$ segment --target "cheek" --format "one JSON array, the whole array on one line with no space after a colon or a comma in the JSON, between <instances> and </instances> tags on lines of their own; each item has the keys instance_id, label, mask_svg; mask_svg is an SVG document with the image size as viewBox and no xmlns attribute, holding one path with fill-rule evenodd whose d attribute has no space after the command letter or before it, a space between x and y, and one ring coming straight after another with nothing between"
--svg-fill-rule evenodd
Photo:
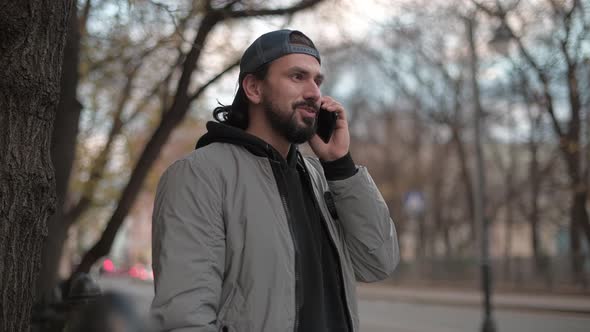
<instances>
[{"instance_id":1,"label":"cheek","mask_svg":"<svg viewBox=\"0 0 590 332\"><path fill-rule=\"evenodd\" d=\"M291 82L284 82L284 81L271 87L270 91L268 91L272 93L272 98L274 102L278 105L286 106L290 109L292 109L293 104L302 100L302 90L300 86L296 84L292 84Z\"/></svg>"}]
</instances>

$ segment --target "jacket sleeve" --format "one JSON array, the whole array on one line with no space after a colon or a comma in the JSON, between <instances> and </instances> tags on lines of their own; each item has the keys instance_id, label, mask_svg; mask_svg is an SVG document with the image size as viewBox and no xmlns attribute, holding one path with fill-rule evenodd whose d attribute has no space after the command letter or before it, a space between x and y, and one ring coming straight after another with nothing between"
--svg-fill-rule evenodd
<instances>
[{"instance_id":1,"label":"jacket sleeve","mask_svg":"<svg viewBox=\"0 0 590 332\"><path fill-rule=\"evenodd\" d=\"M344 233L344 238L350 254L357 281L370 282L385 279L392 273L399 261L399 246L395 227L386 204L377 187L365 167L359 167L356 174L343 180L327 181L334 198L334 202Z\"/></svg>"},{"instance_id":2,"label":"jacket sleeve","mask_svg":"<svg viewBox=\"0 0 590 332\"><path fill-rule=\"evenodd\" d=\"M158 186L154 207L152 231L152 247L155 295L151 307L151 314L158 331L181 331L202 332L217 331L217 314L220 298L225 255L225 235L221 209L221 186L217 177L201 163L197 163L193 160L185 159L175 163L163 174Z\"/></svg>"}]
</instances>

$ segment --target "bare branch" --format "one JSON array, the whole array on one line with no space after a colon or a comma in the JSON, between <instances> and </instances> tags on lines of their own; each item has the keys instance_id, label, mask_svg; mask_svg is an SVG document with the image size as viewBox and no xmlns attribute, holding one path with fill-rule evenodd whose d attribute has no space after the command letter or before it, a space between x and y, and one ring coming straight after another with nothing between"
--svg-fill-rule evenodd
<instances>
[{"instance_id":1,"label":"bare branch","mask_svg":"<svg viewBox=\"0 0 590 332\"><path fill-rule=\"evenodd\" d=\"M89 172L89 179L85 182L81 197L79 201L65 213L65 219L73 222L90 207L92 201L109 159L108 157L111 151L114 141L121 131L125 123L121 117L124 109L131 96L131 92L134 81L141 66L141 63L131 68L127 76L127 80L120 95L120 98L113 116L113 123L104 147L92 163L93 166Z\"/></svg>"},{"instance_id":2,"label":"bare branch","mask_svg":"<svg viewBox=\"0 0 590 332\"><path fill-rule=\"evenodd\" d=\"M224 7L224 9L231 9L231 7L232 7L236 4L240 2L240 0L235 0L228 2Z\"/></svg>"},{"instance_id":3,"label":"bare branch","mask_svg":"<svg viewBox=\"0 0 590 332\"><path fill-rule=\"evenodd\" d=\"M166 12L175 28L175 31L168 37L171 38L175 35L178 35L181 40L185 42L190 43L184 36L182 32L186 26L187 22L191 19L195 17L195 5L191 6L187 13L179 19L176 18L174 14L175 10L172 10L169 5L153 0L148 0L151 4L158 8L160 8Z\"/></svg>"},{"instance_id":4,"label":"bare branch","mask_svg":"<svg viewBox=\"0 0 590 332\"><path fill-rule=\"evenodd\" d=\"M212 84L215 82L228 72L239 65L240 61L239 59L235 61L229 65L223 70L216 75L207 82L200 86L195 93L190 96L189 97L189 103L193 102L196 99Z\"/></svg>"},{"instance_id":5,"label":"bare branch","mask_svg":"<svg viewBox=\"0 0 590 332\"><path fill-rule=\"evenodd\" d=\"M490 218L494 220L496 215L499 211L499 208L507 204L512 201L516 201L522 211L526 211L527 208L521 198L526 192L527 185L530 181L546 179L551 174L549 174L554 168L559 158L559 155L556 150L555 153L551 153L552 157L545 163L544 167L539 170L538 179L525 179L521 181L514 183L512 191L501 200L497 202L490 209L491 214ZM525 216L529 214L525 212Z\"/></svg>"},{"instance_id":6,"label":"bare branch","mask_svg":"<svg viewBox=\"0 0 590 332\"><path fill-rule=\"evenodd\" d=\"M90 10L92 5L91 2L93 0L86 0L86 1L79 17L79 26L80 38L82 39L86 37L87 27L87 23L89 15Z\"/></svg>"},{"instance_id":7,"label":"bare branch","mask_svg":"<svg viewBox=\"0 0 590 332\"><path fill-rule=\"evenodd\" d=\"M506 13L499 9L492 9L485 6L475 0L471 0L477 7L490 16L500 19L502 24L507 28L510 33L510 37L514 40L517 45L520 52L529 65L532 67L543 87L543 104L551 118L553 127L559 137L563 137L564 134L554 109L552 96L550 92L549 81L547 75L538 63L533 58L529 51L524 45L520 37L516 36L513 29L506 20Z\"/></svg>"},{"instance_id":8,"label":"bare branch","mask_svg":"<svg viewBox=\"0 0 590 332\"><path fill-rule=\"evenodd\" d=\"M488 15L492 17L502 17L504 14L499 9L491 8L475 0L472 0L472 2L478 9L482 11Z\"/></svg>"},{"instance_id":9,"label":"bare branch","mask_svg":"<svg viewBox=\"0 0 590 332\"><path fill-rule=\"evenodd\" d=\"M554 0L548 0L554 12L554 16L560 18L562 22L565 33L563 39L559 40L560 48L568 66L575 66L575 58L573 61L568 51L568 47L570 43L570 39L572 27L572 16L576 9L578 1L574 1L570 9L565 10L563 3L558 3Z\"/></svg>"},{"instance_id":10,"label":"bare branch","mask_svg":"<svg viewBox=\"0 0 590 332\"><path fill-rule=\"evenodd\" d=\"M118 104L113 116L113 123L104 147L92 164L93 166L89 173L89 177L84 186L80 200L66 212L65 219L73 222L83 214L91 205L100 180L103 174L108 161L108 157L111 151L114 140L122 131L125 125L131 122L145 108L162 84L170 79L176 67L178 67L183 58L180 54L177 62L171 68L167 76L161 81L155 84L150 94L143 98L143 102L137 106L134 112L125 120L122 119L122 114L125 106L129 100L133 82L143 62L140 62L131 69L129 73ZM144 53L148 53L147 49Z\"/></svg>"},{"instance_id":11,"label":"bare branch","mask_svg":"<svg viewBox=\"0 0 590 332\"><path fill-rule=\"evenodd\" d=\"M306 9L310 8L316 5L323 0L301 0L300 2L290 7L275 9L247 9L234 11L228 10L219 10L220 14L225 18L240 18L244 17L265 16L271 16L286 15L290 14Z\"/></svg>"}]
</instances>

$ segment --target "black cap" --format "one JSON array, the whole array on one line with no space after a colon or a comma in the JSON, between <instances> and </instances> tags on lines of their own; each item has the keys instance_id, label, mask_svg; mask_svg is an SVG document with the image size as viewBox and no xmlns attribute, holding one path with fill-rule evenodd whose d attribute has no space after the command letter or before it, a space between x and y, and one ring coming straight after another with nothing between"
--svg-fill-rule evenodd
<instances>
[{"instance_id":1,"label":"black cap","mask_svg":"<svg viewBox=\"0 0 590 332\"><path fill-rule=\"evenodd\" d=\"M242 80L247 74L256 72L260 67L281 57L290 54L297 53L310 55L316 58L319 63L321 63L320 54L311 40L300 31L284 29L266 33L257 38L245 51L240 60L239 88L232 105L235 107L244 107L246 103L245 97L242 88ZM299 42L293 41L295 36L305 39L311 46Z\"/></svg>"},{"instance_id":2,"label":"black cap","mask_svg":"<svg viewBox=\"0 0 590 332\"><path fill-rule=\"evenodd\" d=\"M319 52L315 47L309 38L299 31L284 29L270 32L262 35L253 42L245 51L240 61L240 79L245 74L254 72L263 65L286 55L296 53L308 54L314 57L321 63ZM291 36L297 34L308 40L312 47L298 43L292 43Z\"/></svg>"}]
</instances>

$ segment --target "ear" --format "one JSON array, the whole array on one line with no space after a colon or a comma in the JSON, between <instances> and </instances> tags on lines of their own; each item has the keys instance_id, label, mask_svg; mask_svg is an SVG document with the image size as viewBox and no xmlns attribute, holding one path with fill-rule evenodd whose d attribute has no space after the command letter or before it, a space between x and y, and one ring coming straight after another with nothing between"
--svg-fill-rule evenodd
<instances>
[{"instance_id":1,"label":"ear","mask_svg":"<svg viewBox=\"0 0 590 332\"><path fill-rule=\"evenodd\" d=\"M257 79L254 75L250 74L245 76L242 82L243 89L247 98L254 104L259 104L262 99L262 81Z\"/></svg>"}]
</instances>

